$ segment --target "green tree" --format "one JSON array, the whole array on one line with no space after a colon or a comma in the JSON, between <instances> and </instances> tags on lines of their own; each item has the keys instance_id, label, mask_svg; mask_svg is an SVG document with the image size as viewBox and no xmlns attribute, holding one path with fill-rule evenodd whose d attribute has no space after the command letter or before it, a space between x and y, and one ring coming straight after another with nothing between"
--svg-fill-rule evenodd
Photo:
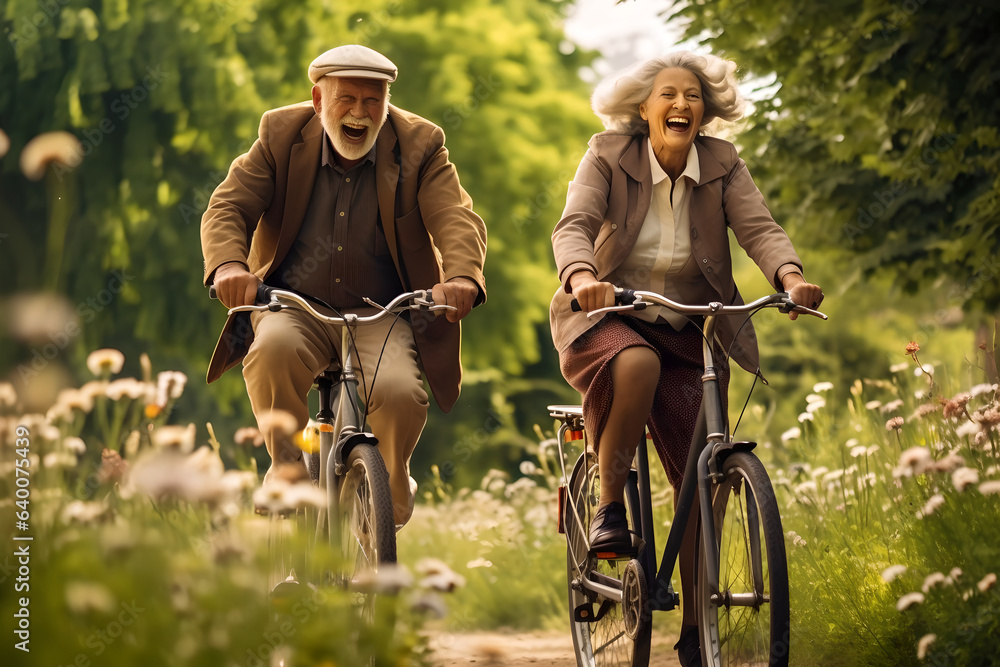
<instances>
[{"instance_id":1,"label":"green tree","mask_svg":"<svg viewBox=\"0 0 1000 667\"><path fill-rule=\"evenodd\" d=\"M680 3L674 15L688 22L686 33L740 64L744 72L763 79L763 95L739 138L754 174L778 219L784 220L801 241L840 252L838 282L882 273L909 292L944 282L949 304L995 312L1000 305L1000 232L1000 113L1000 97L995 93L1000 59L990 34L1000 18L998 3L956 3L943 0L849 0L812 4L781 0L767 4L740 0L703 0Z\"/></svg>"},{"instance_id":2,"label":"green tree","mask_svg":"<svg viewBox=\"0 0 1000 667\"><path fill-rule=\"evenodd\" d=\"M470 371L498 369L500 376L473 373L471 378L502 378L537 363L550 343L545 330L548 298L555 287L548 238L587 137L599 128L587 105L587 90L575 74L592 55L561 48L563 3L553 0L515 0L502 5L486 0L382 0L285 3L274 0L176 0L166 4L148 1L10 0L0 7L0 126L11 139L11 150L0 161L0 213L7 238L0 239L3 284L20 291L54 288L84 310L82 334L68 342L68 354L79 369L84 352L99 346L119 346L135 364L141 351L201 378L225 314L202 289L198 225L208 198L235 156L250 148L263 110L309 98L308 62L337 43L364 43L383 52L399 65L401 75L392 90L394 103L430 118L446 130L452 158L490 232L487 274L490 302L468 320L464 357ZM40 185L28 182L18 169L18 156L27 141L44 131L65 129L82 141L84 161L75 171L56 167ZM248 416L241 378L233 371L211 393L222 405L193 390L187 409L196 417L207 417L233 404ZM87 312L84 304L107 290L117 271L125 278L109 302ZM13 366L29 352L5 346L0 365ZM485 387L477 396L488 404L495 391ZM547 363L539 373L552 377L554 367Z\"/></svg>"}]
</instances>

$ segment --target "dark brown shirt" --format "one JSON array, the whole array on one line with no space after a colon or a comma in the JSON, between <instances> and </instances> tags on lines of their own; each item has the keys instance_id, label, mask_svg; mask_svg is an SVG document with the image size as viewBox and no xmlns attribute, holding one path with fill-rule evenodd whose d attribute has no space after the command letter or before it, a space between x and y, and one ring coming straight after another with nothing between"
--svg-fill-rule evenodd
<instances>
[{"instance_id":1,"label":"dark brown shirt","mask_svg":"<svg viewBox=\"0 0 1000 667\"><path fill-rule=\"evenodd\" d=\"M339 309L363 306L363 296L384 305L403 291L380 223L375 178L375 147L359 163L345 172L336 162L334 149L324 133L320 166L300 231L286 257L269 280L276 286L286 287L320 299Z\"/></svg>"}]
</instances>

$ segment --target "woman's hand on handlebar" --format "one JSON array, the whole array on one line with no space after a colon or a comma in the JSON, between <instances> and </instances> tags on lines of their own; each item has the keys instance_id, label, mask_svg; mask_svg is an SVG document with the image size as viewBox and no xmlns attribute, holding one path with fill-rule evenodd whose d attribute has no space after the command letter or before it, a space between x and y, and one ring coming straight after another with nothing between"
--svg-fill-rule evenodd
<instances>
[{"instance_id":1,"label":"woman's hand on handlebar","mask_svg":"<svg viewBox=\"0 0 1000 667\"><path fill-rule=\"evenodd\" d=\"M807 283L799 274L790 274L783 279L783 286L785 290L789 294L789 298L796 304L816 310L822 304L824 297L822 290L818 285ZM788 314L791 320L797 319L799 313L792 311Z\"/></svg>"},{"instance_id":2,"label":"woman's hand on handlebar","mask_svg":"<svg viewBox=\"0 0 1000 667\"><path fill-rule=\"evenodd\" d=\"M214 275L213 285L215 286L217 298L228 308L245 305L254 305L257 289L260 282L256 275L250 272L239 262L229 262L217 268Z\"/></svg>"},{"instance_id":3,"label":"woman's hand on handlebar","mask_svg":"<svg viewBox=\"0 0 1000 667\"><path fill-rule=\"evenodd\" d=\"M587 312L615 305L614 286L610 283L598 281L595 275L588 271L577 271L570 276L569 282L573 295L579 303L583 311Z\"/></svg>"}]
</instances>

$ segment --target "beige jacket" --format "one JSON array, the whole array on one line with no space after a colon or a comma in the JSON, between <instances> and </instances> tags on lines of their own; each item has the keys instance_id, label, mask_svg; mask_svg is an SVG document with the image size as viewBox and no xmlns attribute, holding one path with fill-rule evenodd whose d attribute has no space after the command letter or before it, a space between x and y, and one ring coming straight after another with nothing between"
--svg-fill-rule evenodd
<instances>
[{"instance_id":1,"label":"beige jacket","mask_svg":"<svg viewBox=\"0 0 1000 667\"><path fill-rule=\"evenodd\" d=\"M651 203L652 179L648 153L644 148L644 137L605 132L595 135L568 190L566 208L552 235L555 259L562 288L556 292L550 306L551 331L557 351L563 352L574 340L601 320L570 311L569 275L581 269L590 270L602 281L617 268L631 252ZM744 303L734 281L727 229L732 229L737 240L775 288L780 289L778 268L791 263L801 271L801 262L784 231L772 218L745 165L732 144L716 138L698 136L695 141L702 175L690 194L690 247L705 280L698 286L682 286L682 300L695 305L714 301L730 304ZM744 368L755 373L760 362L753 326L747 322L732 350L733 358ZM720 341L728 350L744 317L720 317L717 333Z\"/></svg>"},{"instance_id":2,"label":"beige jacket","mask_svg":"<svg viewBox=\"0 0 1000 667\"><path fill-rule=\"evenodd\" d=\"M425 119L390 105L388 118L376 141L376 174L379 211L389 249L404 289L428 289L439 282L464 275L476 282L480 290L477 305L486 300L484 266L487 228L472 208L472 200L462 188L454 165L449 162L443 130ZM239 260L265 282L287 254L301 227L320 162L323 129L310 101L265 112L260 124L259 137L248 152L234 161L225 180L215 190L201 224L206 286L220 264ZM411 321L420 358L431 389L440 407L447 412L455 404L461 387L460 325L450 323L444 318L414 313ZM228 319L208 370L209 383L243 359L254 335L245 312Z\"/></svg>"}]
</instances>

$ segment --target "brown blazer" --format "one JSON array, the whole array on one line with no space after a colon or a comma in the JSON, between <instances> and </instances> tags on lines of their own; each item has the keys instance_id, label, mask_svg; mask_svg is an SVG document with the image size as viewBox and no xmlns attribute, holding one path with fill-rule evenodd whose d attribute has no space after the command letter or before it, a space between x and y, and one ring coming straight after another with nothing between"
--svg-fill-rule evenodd
<instances>
[{"instance_id":1,"label":"brown blazer","mask_svg":"<svg viewBox=\"0 0 1000 667\"><path fill-rule=\"evenodd\" d=\"M439 282L464 275L476 282L480 290L476 305L485 301L484 265L487 228L472 208L472 200L462 188L454 165L449 162L443 130L425 119L390 105L388 119L376 140L376 183L380 217L393 261L405 290L428 289ZM217 267L229 261L240 261L265 282L286 256L301 227L320 162L323 129L310 101L266 112L260 122L259 137L248 152L235 159L225 180L215 190L202 220L201 235L205 266L204 282L208 285ZM446 318L414 313L411 319L418 352L432 392L442 410L449 411L459 396L462 371L460 361L460 325L447 322ZM207 379L211 383L243 359L254 336L246 312L228 318L210 364Z\"/></svg>"},{"instance_id":2,"label":"brown blazer","mask_svg":"<svg viewBox=\"0 0 1000 667\"><path fill-rule=\"evenodd\" d=\"M574 340L601 320L571 311L570 274L585 268L602 280L618 268L632 250L650 205L653 186L648 154L644 146L645 137L604 132L594 136L568 190L566 208L551 237L561 286L550 303L550 328L556 348L561 354ZM775 288L780 289L777 271L784 264L794 264L801 272L801 263L786 234L772 218L745 165L732 144L720 139L700 136L695 139L702 174L690 197L691 250L705 279L700 286L684 286L682 300L695 305L717 300L725 304L744 304L733 278L727 227L732 229L737 240ZM744 368L755 373L760 362L753 326L748 322L733 349L733 358ZM728 349L744 317L721 317L717 329L719 340Z\"/></svg>"}]
</instances>

